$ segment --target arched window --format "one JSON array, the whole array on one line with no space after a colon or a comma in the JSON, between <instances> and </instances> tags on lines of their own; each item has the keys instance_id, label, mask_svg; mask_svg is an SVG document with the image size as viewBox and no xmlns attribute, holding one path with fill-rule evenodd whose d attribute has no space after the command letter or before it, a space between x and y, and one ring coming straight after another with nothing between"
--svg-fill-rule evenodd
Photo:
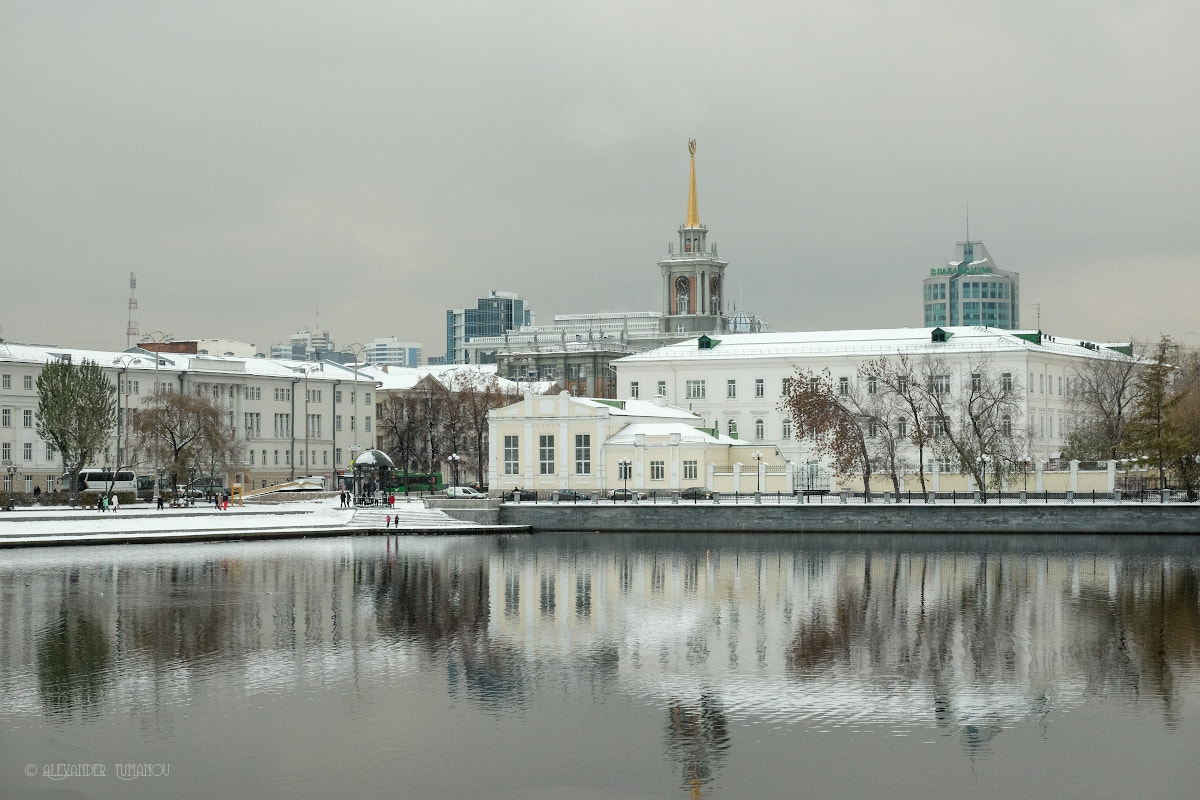
<instances>
[{"instance_id":1,"label":"arched window","mask_svg":"<svg viewBox=\"0 0 1200 800\"><path fill-rule=\"evenodd\" d=\"M1012 437L1012 423L1010 415L1003 415L1001 422L1001 432L1004 437Z\"/></svg>"},{"instance_id":2,"label":"arched window","mask_svg":"<svg viewBox=\"0 0 1200 800\"><path fill-rule=\"evenodd\" d=\"M727 425L728 437L735 439L738 437L738 429L736 420L730 419Z\"/></svg>"},{"instance_id":3,"label":"arched window","mask_svg":"<svg viewBox=\"0 0 1200 800\"><path fill-rule=\"evenodd\" d=\"M755 439L762 441L765 437L765 424L763 419L759 418L755 420Z\"/></svg>"},{"instance_id":4,"label":"arched window","mask_svg":"<svg viewBox=\"0 0 1200 800\"><path fill-rule=\"evenodd\" d=\"M782 438L789 441L792 437L792 419L789 417L785 417L783 421L782 430Z\"/></svg>"}]
</instances>

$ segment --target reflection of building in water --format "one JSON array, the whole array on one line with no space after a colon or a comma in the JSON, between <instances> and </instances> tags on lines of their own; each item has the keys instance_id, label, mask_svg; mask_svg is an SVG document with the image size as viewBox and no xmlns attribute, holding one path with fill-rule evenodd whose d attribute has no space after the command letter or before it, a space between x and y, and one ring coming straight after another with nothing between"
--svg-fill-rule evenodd
<instances>
[{"instance_id":1,"label":"reflection of building in water","mask_svg":"<svg viewBox=\"0 0 1200 800\"><path fill-rule=\"evenodd\" d=\"M958 728L965 748L984 748L998 726L1073 704L1086 696L1145 698L1171 716L1200 673L1200 573L1194 560L1128 556L891 552L891 540L880 539L877 551L818 548L809 537L639 537L576 536L476 540L408 539L386 544L345 540L296 546L239 544L236 559L213 559L205 549L146 548L7 558L0 576L0 714L88 714L114 699L124 708L159 709L209 691L203 677L216 664L248 693L285 691L445 667L448 692L487 707L522 705L551 673L557 686L640 695L669 715L668 731L685 778L715 767L728 718L790 722L835 718Z\"/></svg>"},{"instance_id":2,"label":"reflection of building in water","mask_svg":"<svg viewBox=\"0 0 1200 800\"><path fill-rule=\"evenodd\" d=\"M148 547L120 556L118 566L90 553L57 560L40 555L34 569L0 570L0 673L11 692L0 691L0 711L84 713L114 696L130 707L159 706L158 699L186 700L196 691L194 683L216 659L235 664L249 693L292 690L301 685L416 669L449 641L476 642L478 621L485 618L477 569L466 570L443 546L409 547L402 558L360 558L351 539L307 547L305 557L284 558L271 546L239 545L237 558L212 560L207 553L163 556L165 548ZM380 641L404 641L404 648L378 648ZM468 662L475 651L463 647Z\"/></svg>"},{"instance_id":3,"label":"reflection of building in water","mask_svg":"<svg viewBox=\"0 0 1200 800\"><path fill-rule=\"evenodd\" d=\"M1140 568L1112 558L1086 556L782 552L742 555L729 548L696 553L665 550L602 556L583 548L576 551L499 552L491 558L489 639L531 659L547 653L577 653L595 647L616 648L622 682L632 689L694 704L707 691L719 705L750 716L758 712L795 719L847 715L858 719L972 727L974 737L997 721L1021 719L1044 712L1050 703L1071 703L1100 686L1143 676L1146 665L1134 665L1113 631L1112 611ZM1105 619L1104 624L1089 624L1091 615ZM737 671L738 681L722 680Z\"/></svg>"}]
</instances>

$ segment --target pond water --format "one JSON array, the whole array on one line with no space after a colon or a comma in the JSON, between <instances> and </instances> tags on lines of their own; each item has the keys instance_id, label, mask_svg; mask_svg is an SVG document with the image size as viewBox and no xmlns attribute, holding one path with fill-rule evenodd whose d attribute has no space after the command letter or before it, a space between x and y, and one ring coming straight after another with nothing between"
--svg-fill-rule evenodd
<instances>
[{"instance_id":1,"label":"pond water","mask_svg":"<svg viewBox=\"0 0 1200 800\"><path fill-rule=\"evenodd\" d=\"M1200 781L1200 539L1191 537L1065 537L722 535L685 534L367 538L0 551L0 797L513 798L1064 798L1195 797Z\"/></svg>"}]
</instances>

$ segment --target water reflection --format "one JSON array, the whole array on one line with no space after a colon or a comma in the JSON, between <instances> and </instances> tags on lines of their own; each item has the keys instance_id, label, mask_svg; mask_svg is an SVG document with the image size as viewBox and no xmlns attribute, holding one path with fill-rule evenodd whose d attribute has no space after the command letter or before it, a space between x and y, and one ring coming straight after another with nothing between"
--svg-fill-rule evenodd
<instances>
[{"instance_id":1,"label":"water reflection","mask_svg":"<svg viewBox=\"0 0 1200 800\"><path fill-rule=\"evenodd\" d=\"M734 725L822 730L875 728L899 737L922 729L950 735L960 753L986 756L1010 728L1099 698L1156 714L1167 732L1178 726L1200 693L1200 562L1192 539L1115 539L745 536L541 536L492 539L415 538L5 553L0 565L0 716L43 720L61 731L130 713L149 731L175 730L175 709L199 702L235 706L248 696L330 690L362 696L365 707L406 675L438 676L445 709L462 706L499 720L535 714L547 704L569 702L597 710L613 696L656 710L664 732L658 757L675 771L678 791L697 795L721 784L721 771L738 748ZM564 724L527 741L531 759L557 737L580 735ZM460 736L449 713L429 724Z\"/></svg>"}]
</instances>

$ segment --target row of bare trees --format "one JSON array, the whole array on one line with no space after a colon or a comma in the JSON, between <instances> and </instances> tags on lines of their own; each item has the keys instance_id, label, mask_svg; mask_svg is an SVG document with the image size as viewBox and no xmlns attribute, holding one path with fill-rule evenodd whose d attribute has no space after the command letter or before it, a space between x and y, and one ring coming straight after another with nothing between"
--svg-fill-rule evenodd
<instances>
[{"instance_id":1,"label":"row of bare trees","mask_svg":"<svg viewBox=\"0 0 1200 800\"><path fill-rule=\"evenodd\" d=\"M829 371L797 370L782 405L796 423L799 436L811 440L818 456L829 459L837 475L861 475L868 498L873 474L887 475L898 496L901 476L912 471L919 476L922 491L926 491L924 464L927 455L972 476L986 503L988 487L1000 488L1005 475L1020 466L1027 439L1021 425L1023 391L1012 373L999 371L987 355L972 356L965 371L952 366L941 356L913 358L903 353L893 358L882 357L859 366L855 379L840 377L835 383Z\"/></svg>"},{"instance_id":2,"label":"row of bare trees","mask_svg":"<svg viewBox=\"0 0 1200 800\"><path fill-rule=\"evenodd\" d=\"M487 473L488 453L488 411L517 401L519 394L502 387L496 375L469 369L452 371L441 381L428 375L410 389L381 394L377 411L377 423L382 444L397 469L410 473L436 472L451 454L458 454L463 466L463 483L469 474L482 482Z\"/></svg>"}]
</instances>

